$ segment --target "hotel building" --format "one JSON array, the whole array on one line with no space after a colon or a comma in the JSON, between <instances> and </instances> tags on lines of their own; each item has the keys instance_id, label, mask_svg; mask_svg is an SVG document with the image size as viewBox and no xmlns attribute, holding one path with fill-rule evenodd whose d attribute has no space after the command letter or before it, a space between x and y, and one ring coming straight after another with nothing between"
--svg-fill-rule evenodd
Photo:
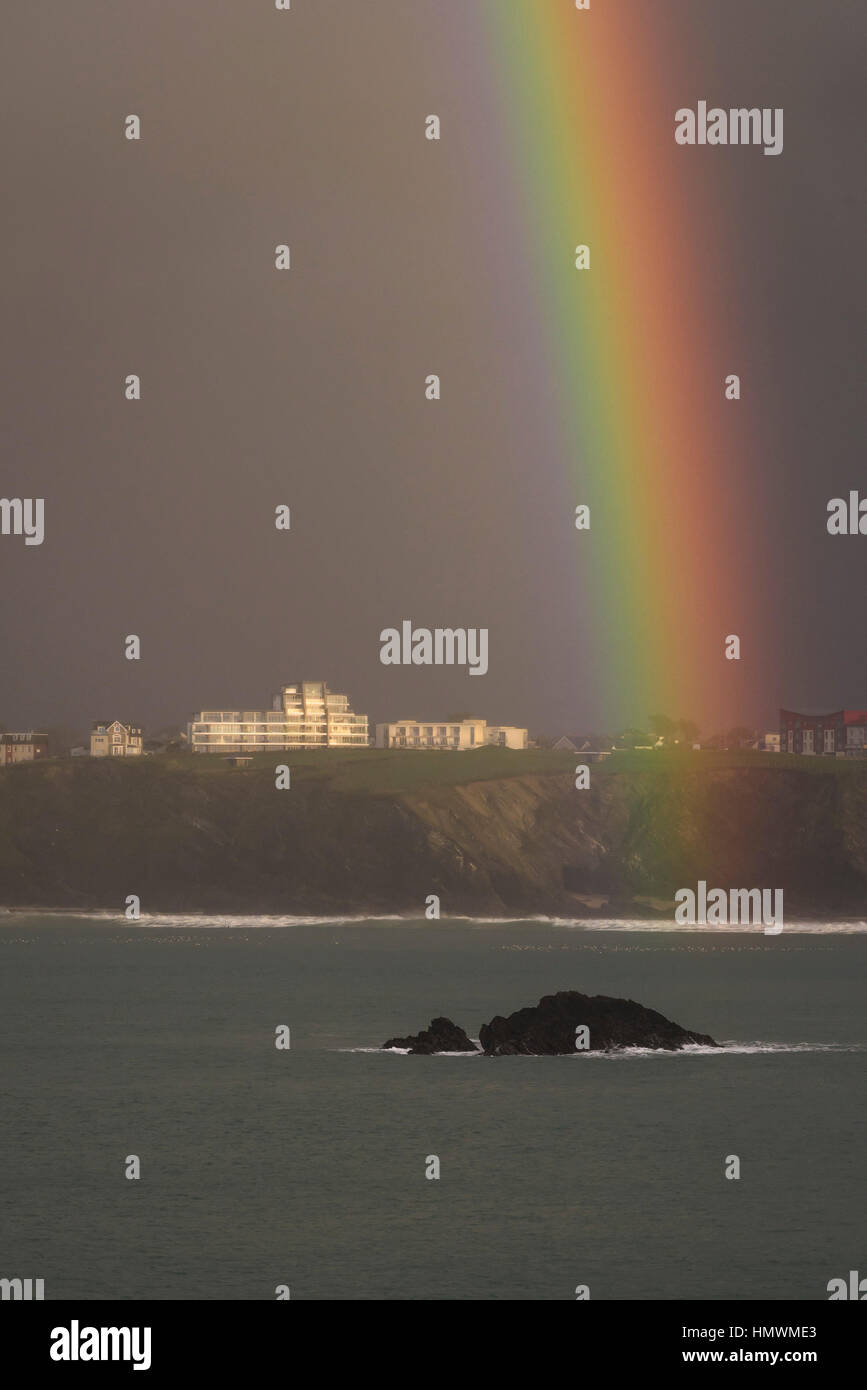
<instances>
[{"instance_id":1,"label":"hotel building","mask_svg":"<svg viewBox=\"0 0 867 1390\"><path fill-rule=\"evenodd\" d=\"M528 730L512 726L489 726L484 719L473 718L443 722L427 722L416 720L406 720L376 725L376 747L381 748L413 748L466 750L491 745L508 747L514 749L526 749L528 745Z\"/></svg>"},{"instance_id":2,"label":"hotel building","mask_svg":"<svg viewBox=\"0 0 867 1390\"><path fill-rule=\"evenodd\" d=\"M271 710L204 710L194 716L187 726L189 746L194 753L248 754L273 750L368 746L368 717L350 710L349 696L330 692L326 683L302 682L284 687L274 696Z\"/></svg>"},{"instance_id":3,"label":"hotel building","mask_svg":"<svg viewBox=\"0 0 867 1390\"><path fill-rule=\"evenodd\" d=\"M867 710L842 710L826 714L805 714L780 708L780 742L782 751L789 753L847 758L862 758L867 750Z\"/></svg>"}]
</instances>

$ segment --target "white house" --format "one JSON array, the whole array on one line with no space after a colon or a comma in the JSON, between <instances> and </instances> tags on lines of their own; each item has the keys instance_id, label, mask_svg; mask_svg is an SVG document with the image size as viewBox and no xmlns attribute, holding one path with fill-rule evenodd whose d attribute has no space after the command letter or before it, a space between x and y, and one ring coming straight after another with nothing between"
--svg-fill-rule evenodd
<instances>
[{"instance_id":1,"label":"white house","mask_svg":"<svg viewBox=\"0 0 867 1390\"><path fill-rule=\"evenodd\" d=\"M125 724L117 720L94 723L91 735L91 757L113 756L137 756L142 754L142 731L139 727Z\"/></svg>"}]
</instances>

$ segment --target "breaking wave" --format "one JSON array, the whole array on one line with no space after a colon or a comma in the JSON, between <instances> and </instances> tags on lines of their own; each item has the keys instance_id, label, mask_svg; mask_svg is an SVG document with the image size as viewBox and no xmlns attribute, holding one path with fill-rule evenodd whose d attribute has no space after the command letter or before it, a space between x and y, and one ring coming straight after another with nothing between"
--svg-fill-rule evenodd
<instances>
[{"instance_id":1,"label":"breaking wave","mask_svg":"<svg viewBox=\"0 0 867 1390\"><path fill-rule=\"evenodd\" d=\"M0 922L7 925L36 918L62 918L105 923L130 929L164 928L243 929L321 926L390 925L433 928L459 924L479 927L541 925L587 932L676 933L680 935L723 935L730 934L765 935L761 925L681 925L668 918L575 918L545 915L521 917L501 917L458 915L444 916L436 922L400 914L315 915L311 914L144 913L137 921L127 920L120 912L104 910L78 911L65 909L9 908L0 910ZM836 920L794 920L785 924L779 937L807 934L867 934L867 920L853 918Z\"/></svg>"},{"instance_id":2,"label":"breaking wave","mask_svg":"<svg viewBox=\"0 0 867 1390\"><path fill-rule=\"evenodd\" d=\"M753 1055L799 1053L862 1053L867 1051L867 1045L827 1043L782 1043L725 1041L715 1048L704 1045L688 1045L681 1049L673 1050L636 1047L607 1051L588 1051L554 1055L550 1060L566 1059L619 1061L637 1058L699 1056L718 1057L728 1055ZM409 1049L365 1046L335 1049L345 1053L380 1054L384 1056L411 1056ZM485 1056L482 1052L437 1052L433 1056L472 1058ZM506 1060L504 1057L490 1060ZM480 1040L473 1040L478 1046Z\"/></svg>"}]
</instances>

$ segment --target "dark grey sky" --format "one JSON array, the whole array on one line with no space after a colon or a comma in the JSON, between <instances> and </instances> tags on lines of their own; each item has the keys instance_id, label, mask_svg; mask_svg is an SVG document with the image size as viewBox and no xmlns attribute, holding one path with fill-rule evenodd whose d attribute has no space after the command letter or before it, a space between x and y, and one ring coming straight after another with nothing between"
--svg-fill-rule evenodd
<instances>
[{"instance_id":1,"label":"dark grey sky","mask_svg":"<svg viewBox=\"0 0 867 1390\"><path fill-rule=\"evenodd\" d=\"M511 273L499 256L505 173L494 157L498 119L475 0L296 0L288 16L252 0L30 3L7 9L0 90L5 227L2 283L4 459L0 495L46 498L46 542L38 548L1 536L2 636L0 719L11 729L126 715L153 728L207 707L259 707L290 679L326 679L373 719L444 714L456 708L554 733L611 724L582 643L572 537L556 510L569 503L560 462L545 458L536 423L508 389L521 367L521 301L509 302L513 333L505 333L501 293ZM752 533L732 537L732 548L763 546L767 582L756 596L762 639L775 654L779 678L731 715L774 727L776 706L867 706L864 609L867 538L830 539L823 528L827 498L867 483L863 464L864 214L861 101L867 12L858 0L653 0L673 47L666 68L666 116L700 98L785 108L785 148L770 198L765 158L721 159L709 176L732 236L731 343L764 420ZM378 632L406 617L422 625L487 626L491 668L483 681L446 668L383 668ZM427 112L442 113L446 138L433 149L420 137ZM448 397L434 407L423 400L424 376L440 371ZM134 111L144 122L139 144L123 139L123 119ZM142 402L123 401L126 373L142 375ZM273 247L291 244L293 270L276 274ZM273 508L292 506L292 533L273 529ZM142 637L142 661L123 659L125 634Z\"/></svg>"}]
</instances>

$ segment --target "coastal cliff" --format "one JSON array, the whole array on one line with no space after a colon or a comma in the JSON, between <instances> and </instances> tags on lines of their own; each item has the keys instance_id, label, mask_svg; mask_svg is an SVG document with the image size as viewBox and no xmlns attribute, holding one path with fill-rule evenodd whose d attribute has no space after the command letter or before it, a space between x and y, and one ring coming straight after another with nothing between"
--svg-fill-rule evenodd
<instances>
[{"instance_id":1,"label":"coastal cliff","mask_svg":"<svg viewBox=\"0 0 867 1390\"><path fill-rule=\"evenodd\" d=\"M290 790L274 788L274 756L237 770L218 759L185 757L126 760L53 760L0 771L0 905L117 909L131 892L141 897L142 911L422 915L427 895L439 895L442 915L643 915L673 918L673 892L703 880L714 886L783 888L787 915L863 915L867 910L867 764L753 755L624 754L592 767L590 789L575 790L573 771L580 756L490 749L466 754L380 753L281 755L293 771Z\"/></svg>"}]
</instances>

